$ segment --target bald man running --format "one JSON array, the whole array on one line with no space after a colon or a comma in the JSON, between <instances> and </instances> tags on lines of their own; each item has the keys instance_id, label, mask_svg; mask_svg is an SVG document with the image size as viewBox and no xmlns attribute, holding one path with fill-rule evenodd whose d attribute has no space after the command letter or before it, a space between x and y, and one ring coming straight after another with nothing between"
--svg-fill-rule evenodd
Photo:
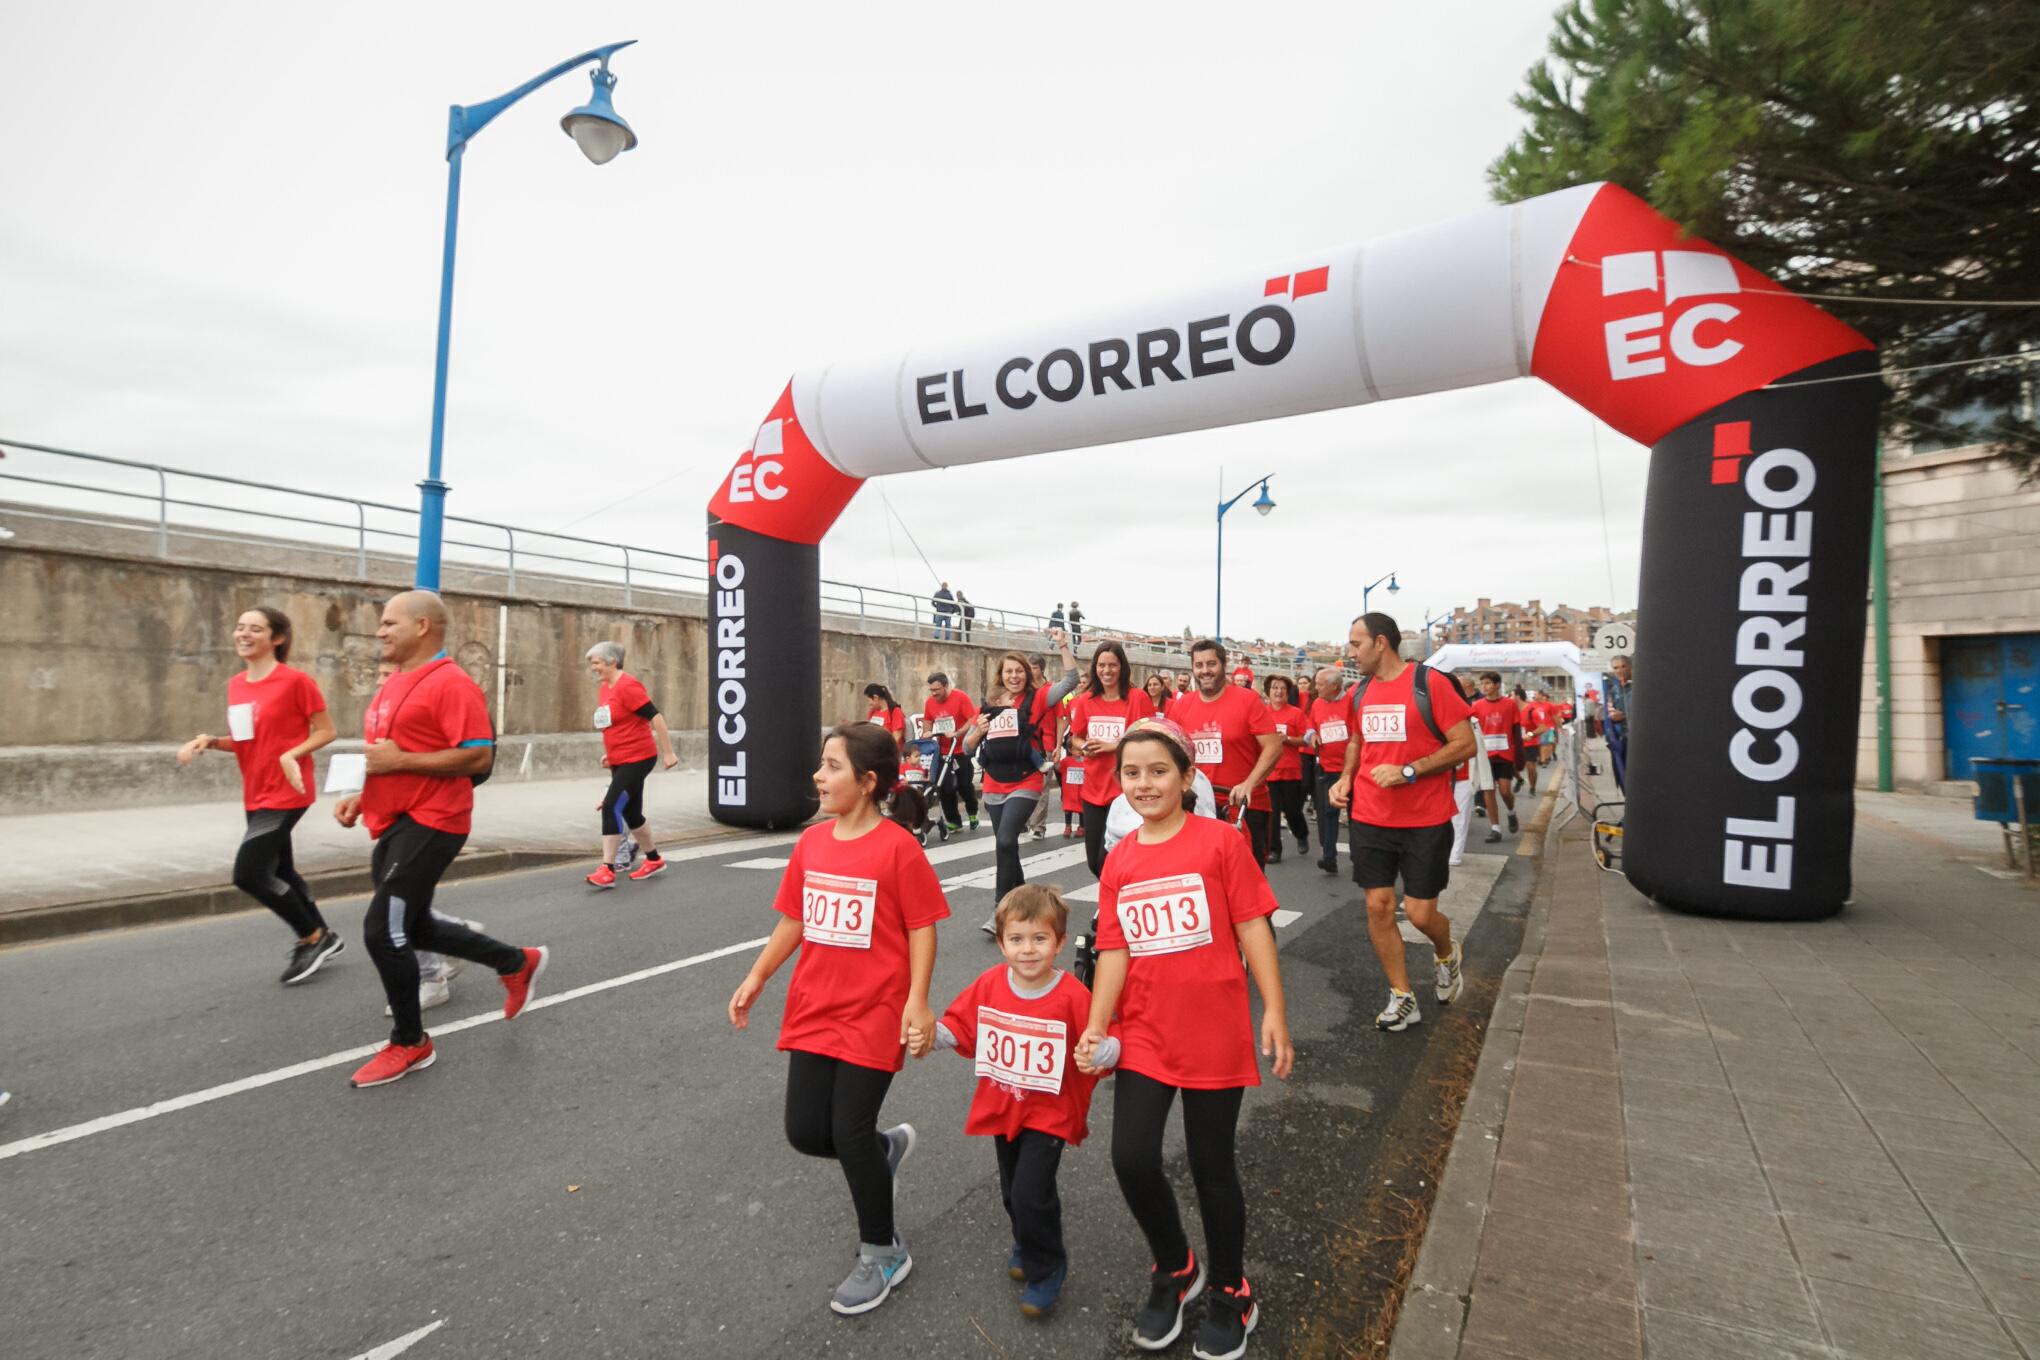
<instances>
[{"instance_id":1,"label":"bald man running","mask_svg":"<svg viewBox=\"0 0 2040 1360\"><path fill-rule=\"evenodd\" d=\"M492 769L494 736L482 691L446 652L447 614L442 600L429 590L397 594L385 605L377 632L384 660L397 666L368 707L365 724L367 774L361 793L345 796L335 807L335 819L347 828L364 819L375 845L372 858L374 893L364 924L365 944L382 980L394 1023L389 1043L351 1077L356 1088L386 1084L432 1064L437 1054L422 1027L416 948L488 965L497 972L506 990L504 1019L514 1019L532 998L549 951L504 944L430 911L436 884L462 847L470 830L474 779Z\"/></svg>"}]
</instances>

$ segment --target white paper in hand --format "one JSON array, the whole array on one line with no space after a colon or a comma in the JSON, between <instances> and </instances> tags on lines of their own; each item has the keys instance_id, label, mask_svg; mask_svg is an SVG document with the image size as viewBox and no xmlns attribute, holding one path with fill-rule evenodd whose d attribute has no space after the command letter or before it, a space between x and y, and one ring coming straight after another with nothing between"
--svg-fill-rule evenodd
<instances>
[{"instance_id":1,"label":"white paper in hand","mask_svg":"<svg viewBox=\"0 0 2040 1360\"><path fill-rule=\"evenodd\" d=\"M361 791L365 783L365 753L341 753L331 756L328 765L325 792L332 794L347 794Z\"/></svg>"}]
</instances>

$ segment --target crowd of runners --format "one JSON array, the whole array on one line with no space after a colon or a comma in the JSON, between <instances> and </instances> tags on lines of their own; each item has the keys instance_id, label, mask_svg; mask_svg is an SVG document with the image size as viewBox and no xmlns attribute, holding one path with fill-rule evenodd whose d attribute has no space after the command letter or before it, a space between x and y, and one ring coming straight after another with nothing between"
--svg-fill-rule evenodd
<instances>
[{"instance_id":1,"label":"crowd of runners","mask_svg":"<svg viewBox=\"0 0 2040 1360\"><path fill-rule=\"evenodd\" d=\"M1476 698L1451 673L1403 658L1396 621L1373 612L1352 621L1344 665L1258 678L1212 639L1191 645L1188 674L1137 676L1118 642L1098 642L1081 663L1061 629L1052 630L1053 656L1001 655L980 700L937 670L913 712L882 683L866 686L867 713L826 733L813 779L822 817L798 838L772 901L778 925L727 1005L740 1031L772 978L792 960L777 1047L787 1052L785 1135L795 1151L840 1163L858 1226L856 1261L829 1306L852 1316L879 1307L914 1265L893 1213L901 1170L922 1136L909 1124L879 1128L884 1096L905 1061L947 1051L971 1062L972 1094L958 1102L965 1134L990 1138L1012 1237L1007 1264L1029 1317L1053 1312L1068 1272L1056 1178L1063 1151L1084 1142L1095 1086L1111 1078L1110 1165L1154 1261L1132 1327L1136 1345L1157 1352L1179 1338L1191 1300L1208 1297L1192 1353L1207 1360L1242 1356L1260 1309L1244 1270L1247 1204L1234 1149L1243 1096L1266 1069L1286 1079L1294 1059L1271 916L1278 904L1266 872L1291 841L1325 873L1338 874L1341 824L1388 997L1374 1023L1396 1033L1422 1021L1397 912L1430 942L1435 1003L1449 1006L1462 992L1461 941L1438 904L1479 814L1490 842L1519 831L1518 791L1531 793L1569 706L1481 674ZM506 943L432 909L434 890L469 834L477 786L492 772L495 736L481 689L446 652L447 611L434 593L413 590L390 599L379 620L383 675L365 710L362 753L332 756L325 785L340 825L366 824L375 884L362 931L392 1023L388 1042L351 1077L357 1088L391 1083L436 1061L421 1013L444 1000L461 961L489 967L503 984L506 1020L526 1008L550 959L546 947ZM263 607L241 615L232 636L244 669L227 684L227 735L197 734L177 755L226 750L240 763L247 819L233 881L283 920L294 936L282 983L303 984L346 949L293 865L292 831L316 800L312 755L338 736L314 678L288 664L293 631L286 615ZM587 652L610 787L599 808L597 890L666 870L646 819L646 776L678 761L665 720L616 643ZM989 820L995 852L994 964L944 1007L930 994L939 925L951 912L925 846L976 829ZM1058 888L1026 882L1021 839L1046 834L1049 789L1098 884L1095 919L1077 923ZM1179 1099L1204 1243L1192 1246L1164 1166L1163 1131Z\"/></svg>"}]
</instances>

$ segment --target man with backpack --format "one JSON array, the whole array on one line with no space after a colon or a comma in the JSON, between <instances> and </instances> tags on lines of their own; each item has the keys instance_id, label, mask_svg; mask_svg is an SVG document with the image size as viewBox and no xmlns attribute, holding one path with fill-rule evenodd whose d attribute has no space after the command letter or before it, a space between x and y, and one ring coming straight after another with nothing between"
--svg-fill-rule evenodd
<instances>
[{"instance_id":1,"label":"man with backpack","mask_svg":"<svg viewBox=\"0 0 2040 1360\"><path fill-rule=\"evenodd\" d=\"M1396 883L1402 879L1405 917L1433 945L1436 956L1436 995L1441 1006L1455 1000L1462 988L1460 948L1437 902L1448 882L1455 809L1451 773L1479 748L1471 722L1472 709L1450 674L1400 657L1401 630L1389 615L1371 611L1353 620L1346 652L1361 676L1348 701L1349 738L1343 770L1329 797L1334 806L1349 808L1354 879L1366 893L1369 937L1390 984L1388 1004L1376 1018L1378 1028L1397 1032L1422 1020L1409 980L1403 940L1396 919Z\"/></svg>"},{"instance_id":2,"label":"man with backpack","mask_svg":"<svg viewBox=\"0 0 2040 1360\"><path fill-rule=\"evenodd\" d=\"M365 715L365 777L360 791L341 798L333 813L345 828L364 820L375 844L372 859L374 891L364 923L365 944L381 978L393 1019L390 1039L351 1079L356 1088L387 1084L436 1061L435 1047L422 1028L417 951L423 949L491 967L505 986L504 1019L513 1019L525 1008L547 963L548 950L507 945L430 910L437 883L469 837L475 785L486 779L493 766L494 732L481 689L445 650L448 615L438 594L418 589L394 596L384 608L377 632L384 660L398 667L377 692Z\"/></svg>"}]
</instances>

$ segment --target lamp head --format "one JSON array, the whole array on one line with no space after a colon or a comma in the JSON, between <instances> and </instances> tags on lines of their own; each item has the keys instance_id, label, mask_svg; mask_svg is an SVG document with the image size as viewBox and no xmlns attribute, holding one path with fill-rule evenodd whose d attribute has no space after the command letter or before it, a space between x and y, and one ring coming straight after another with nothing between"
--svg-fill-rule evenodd
<instances>
[{"instance_id":1,"label":"lamp head","mask_svg":"<svg viewBox=\"0 0 2040 1360\"><path fill-rule=\"evenodd\" d=\"M1262 517L1268 514L1277 506L1269 494L1267 483L1265 481L1261 484L1259 498L1253 503L1253 507Z\"/></svg>"},{"instance_id":2,"label":"lamp head","mask_svg":"<svg viewBox=\"0 0 2040 1360\"><path fill-rule=\"evenodd\" d=\"M1386 588L1387 593L1393 594L1399 592L1399 586L1392 572Z\"/></svg>"},{"instance_id":3,"label":"lamp head","mask_svg":"<svg viewBox=\"0 0 2040 1360\"><path fill-rule=\"evenodd\" d=\"M617 78L607 70L606 63L590 73L593 88L588 102L565 115L561 121L562 130L571 136L588 160L597 165L604 164L637 145L637 137L628 124L613 109L611 93Z\"/></svg>"}]
</instances>

